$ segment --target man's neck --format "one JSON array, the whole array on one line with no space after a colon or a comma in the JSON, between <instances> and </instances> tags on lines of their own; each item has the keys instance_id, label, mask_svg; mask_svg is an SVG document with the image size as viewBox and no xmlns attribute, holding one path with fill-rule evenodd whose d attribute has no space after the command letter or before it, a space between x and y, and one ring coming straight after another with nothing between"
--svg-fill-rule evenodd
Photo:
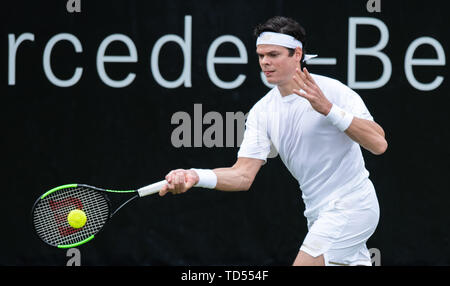
<instances>
[{"instance_id":1,"label":"man's neck","mask_svg":"<svg viewBox=\"0 0 450 286\"><path fill-rule=\"evenodd\" d=\"M293 89L298 88L297 85L292 78L291 79L286 81L286 82L279 85L278 86L280 93L283 97L293 94ZM301 65L299 64L298 63L297 68L301 69ZM294 72L293 76L295 74Z\"/></svg>"},{"instance_id":2,"label":"man's neck","mask_svg":"<svg viewBox=\"0 0 450 286\"><path fill-rule=\"evenodd\" d=\"M296 88L295 85L294 80L290 81L285 84L279 85L277 86L280 93L282 97L289 96L287 95L293 94L293 89Z\"/></svg>"}]
</instances>

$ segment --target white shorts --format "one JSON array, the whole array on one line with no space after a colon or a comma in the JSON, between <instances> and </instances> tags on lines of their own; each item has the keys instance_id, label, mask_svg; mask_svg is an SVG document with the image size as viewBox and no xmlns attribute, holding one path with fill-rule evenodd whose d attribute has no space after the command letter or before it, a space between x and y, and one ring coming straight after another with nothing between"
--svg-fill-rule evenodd
<instances>
[{"instance_id":1,"label":"white shorts","mask_svg":"<svg viewBox=\"0 0 450 286\"><path fill-rule=\"evenodd\" d=\"M326 266L345 265L351 266L356 265L362 265L371 266L371 257L366 245L366 242L374 232L377 226L379 219L379 207L378 202L373 184L369 181L370 183L365 189L359 190L354 193L330 202L327 207L320 211L317 217L308 219L308 233L300 249L313 257L317 257L323 254Z\"/></svg>"}]
</instances>

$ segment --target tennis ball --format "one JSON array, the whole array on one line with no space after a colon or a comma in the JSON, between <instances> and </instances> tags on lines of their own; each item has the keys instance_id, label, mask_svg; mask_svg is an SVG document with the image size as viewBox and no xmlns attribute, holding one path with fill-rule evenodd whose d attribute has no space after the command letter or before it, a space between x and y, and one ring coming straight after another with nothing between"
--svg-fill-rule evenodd
<instances>
[{"instance_id":1,"label":"tennis ball","mask_svg":"<svg viewBox=\"0 0 450 286\"><path fill-rule=\"evenodd\" d=\"M81 228L86 224L87 218L85 212L79 209L74 209L76 210L72 210L68 215L67 219L70 226L77 229L80 228Z\"/></svg>"}]
</instances>

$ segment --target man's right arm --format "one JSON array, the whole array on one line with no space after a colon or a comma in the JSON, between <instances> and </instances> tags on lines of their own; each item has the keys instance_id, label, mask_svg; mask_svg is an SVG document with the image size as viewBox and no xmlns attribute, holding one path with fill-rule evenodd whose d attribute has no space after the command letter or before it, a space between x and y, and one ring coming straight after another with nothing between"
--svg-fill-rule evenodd
<instances>
[{"instance_id":1,"label":"man's right arm","mask_svg":"<svg viewBox=\"0 0 450 286\"><path fill-rule=\"evenodd\" d=\"M232 167L226 168L218 168L211 170L217 175L217 183L214 189L224 191L242 191L249 190L257 174L264 162L264 160L250 158L240 157ZM193 170L176 169L170 172L166 177L167 183L160 192L161 197L162 196L169 192L176 194L184 193L199 182L199 175Z\"/></svg>"},{"instance_id":2,"label":"man's right arm","mask_svg":"<svg viewBox=\"0 0 450 286\"><path fill-rule=\"evenodd\" d=\"M215 189L225 191L236 191L249 190L257 174L264 162L264 161L259 159L239 157L237 161L232 167L228 168L219 168L212 171L217 175L218 179Z\"/></svg>"}]
</instances>

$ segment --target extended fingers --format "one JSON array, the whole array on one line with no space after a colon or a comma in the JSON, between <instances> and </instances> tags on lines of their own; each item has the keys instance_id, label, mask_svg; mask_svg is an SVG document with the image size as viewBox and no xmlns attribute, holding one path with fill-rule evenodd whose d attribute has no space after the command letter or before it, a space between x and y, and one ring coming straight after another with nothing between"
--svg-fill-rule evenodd
<instances>
[{"instance_id":1,"label":"extended fingers","mask_svg":"<svg viewBox=\"0 0 450 286\"><path fill-rule=\"evenodd\" d=\"M308 100L309 101L313 100L312 99L312 97L306 92L302 89L300 90L294 89L293 92L294 93Z\"/></svg>"},{"instance_id":2,"label":"extended fingers","mask_svg":"<svg viewBox=\"0 0 450 286\"><path fill-rule=\"evenodd\" d=\"M293 89L298 91L300 92L302 91L308 93L309 93L313 91L313 89L307 85L302 81L297 78L294 77L294 80L297 84L299 88L297 89Z\"/></svg>"},{"instance_id":3,"label":"extended fingers","mask_svg":"<svg viewBox=\"0 0 450 286\"><path fill-rule=\"evenodd\" d=\"M308 80L310 82L314 85L316 85L316 84L313 78L305 67L303 70L304 72L304 74Z\"/></svg>"},{"instance_id":4,"label":"extended fingers","mask_svg":"<svg viewBox=\"0 0 450 286\"><path fill-rule=\"evenodd\" d=\"M313 89L317 86L316 85L314 81L308 72L306 68L303 69L303 71L297 68L296 71L297 74L301 79L303 81L304 85L309 87Z\"/></svg>"},{"instance_id":5,"label":"extended fingers","mask_svg":"<svg viewBox=\"0 0 450 286\"><path fill-rule=\"evenodd\" d=\"M294 75L293 78L294 81L297 85L298 89L307 89L308 87L303 79L296 75Z\"/></svg>"},{"instance_id":6,"label":"extended fingers","mask_svg":"<svg viewBox=\"0 0 450 286\"><path fill-rule=\"evenodd\" d=\"M299 76L294 76L293 79L296 84L297 84L298 88L299 89L294 89L293 92L303 97L305 97L306 94L309 93L313 92L313 89L306 84Z\"/></svg>"},{"instance_id":7,"label":"extended fingers","mask_svg":"<svg viewBox=\"0 0 450 286\"><path fill-rule=\"evenodd\" d=\"M297 75L297 74L293 76L293 79L295 83L296 83L299 88L303 87L305 84L304 82L299 75Z\"/></svg>"}]
</instances>

